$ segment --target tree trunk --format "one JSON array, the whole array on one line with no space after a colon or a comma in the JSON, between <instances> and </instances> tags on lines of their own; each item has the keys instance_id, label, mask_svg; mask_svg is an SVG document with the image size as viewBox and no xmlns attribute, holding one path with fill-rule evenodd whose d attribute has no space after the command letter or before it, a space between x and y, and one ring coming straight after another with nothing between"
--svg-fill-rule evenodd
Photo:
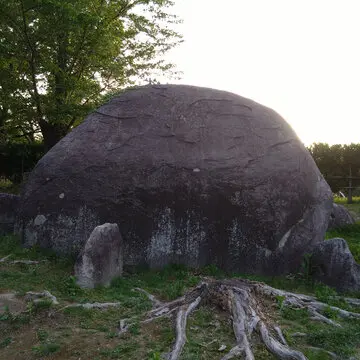
<instances>
[{"instance_id":1,"label":"tree trunk","mask_svg":"<svg viewBox=\"0 0 360 360\"><path fill-rule=\"evenodd\" d=\"M52 124L45 121L41 121L40 126L42 134L46 152L48 151L67 134L67 125L65 124Z\"/></svg>"},{"instance_id":2,"label":"tree trunk","mask_svg":"<svg viewBox=\"0 0 360 360\"><path fill-rule=\"evenodd\" d=\"M44 120L40 121L40 126L46 151L48 151L59 141L66 135L69 129L69 125L60 122L62 120L60 114L63 114L67 91L66 85L67 63L68 53L67 55L68 35L63 33L58 35L57 67L53 74L55 82L54 91L55 104L57 116L52 120L54 120L53 124Z\"/></svg>"}]
</instances>

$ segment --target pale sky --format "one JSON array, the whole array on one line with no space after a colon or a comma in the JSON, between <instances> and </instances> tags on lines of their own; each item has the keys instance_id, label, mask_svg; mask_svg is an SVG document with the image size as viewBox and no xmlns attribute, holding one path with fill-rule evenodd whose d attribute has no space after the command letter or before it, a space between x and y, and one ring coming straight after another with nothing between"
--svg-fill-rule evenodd
<instances>
[{"instance_id":1,"label":"pale sky","mask_svg":"<svg viewBox=\"0 0 360 360\"><path fill-rule=\"evenodd\" d=\"M183 71L181 83L216 88L233 92L252 99L272 108L279 113L289 122L303 142L307 145L313 142L343 143L360 142L360 0L180 0L175 0L173 11L183 19L184 23L176 29L184 35L185 43L168 55L168 59L177 64L179 70Z\"/></svg>"}]
</instances>

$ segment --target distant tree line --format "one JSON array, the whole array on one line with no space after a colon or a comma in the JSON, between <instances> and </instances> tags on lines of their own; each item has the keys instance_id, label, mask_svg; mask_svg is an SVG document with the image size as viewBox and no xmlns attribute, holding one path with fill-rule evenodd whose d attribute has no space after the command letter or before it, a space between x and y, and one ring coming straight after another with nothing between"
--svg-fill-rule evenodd
<instances>
[{"instance_id":1,"label":"distant tree line","mask_svg":"<svg viewBox=\"0 0 360 360\"><path fill-rule=\"evenodd\" d=\"M360 144L354 144L344 145L340 144L330 145L326 143L313 143L308 149L318 167L334 193L341 191L346 194L348 190L347 189L349 182L347 178L351 175L353 177L360 177ZM353 187L360 188L360 179L353 179ZM360 190L358 189L352 194L359 196L360 194Z\"/></svg>"}]
</instances>

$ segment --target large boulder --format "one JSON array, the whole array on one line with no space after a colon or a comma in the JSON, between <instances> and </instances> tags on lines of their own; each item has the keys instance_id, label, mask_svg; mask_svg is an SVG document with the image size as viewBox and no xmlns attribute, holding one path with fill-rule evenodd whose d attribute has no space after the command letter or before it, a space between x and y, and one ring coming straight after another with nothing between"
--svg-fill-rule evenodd
<instances>
[{"instance_id":1,"label":"large boulder","mask_svg":"<svg viewBox=\"0 0 360 360\"><path fill-rule=\"evenodd\" d=\"M121 235L117 224L106 223L95 228L86 242L84 247L80 253L75 264L75 274L78 286L85 288L93 288L100 285L106 286L110 284L112 279L122 275L123 265L123 244Z\"/></svg>"},{"instance_id":2,"label":"large boulder","mask_svg":"<svg viewBox=\"0 0 360 360\"><path fill-rule=\"evenodd\" d=\"M348 210L343 205L335 204L334 202L332 210L330 214L330 218L328 226L328 230L339 228L344 227L342 226L350 225L355 223L354 219Z\"/></svg>"},{"instance_id":3,"label":"large boulder","mask_svg":"<svg viewBox=\"0 0 360 360\"><path fill-rule=\"evenodd\" d=\"M314 278L325 283L326 284L335 288L340 291L360 291L360 265L356 263L355 259L351 253L345 240L341 238L334 238L318 243L314 248L311 258L311 265Z\"/></svg>"},{"instance_id":4,"label":"large boulder","mask_svg":"<svg viewBox=\"0 0 360 360\"><path fill-rule=\"evenodd\" d=\"M20 196L6 193L0 193L0 235L4 235L6 234L13 233L14 231L15 220L19 202L19 197Z\"/></svg>"},{"instance_id":5,"label":"large boulder","mask_svg":"<svg viewBox=\"0 0 360 360\"><path fill-rule=\"evenodd\" d=\"M49 151L39 162L31 174L22 194L20 217L17 227L22 234L25 245L37 244L65 253L79 252L95 225L106 222L118 223L124 241L125 265L146 265L160 267L170 263L180 263L196 267L212 263L231 271L275 274L296 270L306 250L324 238L332 205L332 194L310 155L289 125L274 111L250 100L231 93L211 89L179 85L163 85L142 87L126 91L89 115L87 119Z\"/></svg>"}]
</instances>

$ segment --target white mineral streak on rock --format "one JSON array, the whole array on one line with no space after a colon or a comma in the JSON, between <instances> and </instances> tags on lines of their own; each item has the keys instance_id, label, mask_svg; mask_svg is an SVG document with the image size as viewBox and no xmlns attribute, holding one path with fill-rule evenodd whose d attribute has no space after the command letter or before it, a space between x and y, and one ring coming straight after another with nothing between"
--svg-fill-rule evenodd
<instances>
[{"instance_id":1,"label":"white mineral streak on rock","mask_svg":"<svg viewBox=\"0 0 360 360\"><path fill-rule=\"evenodd\" d=\"M151 237L150 248L148 252L148 258L150 265L156 267L161 266L167 263L169 258L172 253L173 244L175 233L175 226L171 209L166 207L163 212L160 214L157 226L157 229L153 233Z\"/></svg>"},{"instance_id":2,"label":"white mineral streak on rock","mask_svg":"<svg viewBox=\"0 0 360 360\"><path fill-rule=\"evenodd\" d=\"M229 244L229 254L231 254L232 258L235 259L240 259L242 248L242 243L244 240L242 234L241 229L238 222L238 219L233 219L232 224L230 231Z\"/></svg>"},{"instance_id":3,"label":"white mineral streak on rock","mask_svg":"<svg viewBox=\"0 0 360 360\"><path fill-rule=\"evenodd\" d=\"M201 245L205 239L205 232L201 229L201 225L199 221L193 220L196 219L196 213L189 211L187 212L186 231L186 252L185 256L186 256L187 265L196 267L200 265L199 262L199 253Z\"/></svg>"},{"instance_id":4,"label":"white mineral streak on rock","mask_svg":"<svg viewBox=\"0 0 360 360\"><path fill-rule=\"evenodd\" d=\"M160 213L157 229L153 232L148 252L148 260L151 266L156 267L161 266L167 263L175 261L179 261L193 267L199 266L199 254L201 245L205 240L205 232L202 230L200 221L197 219L197 215L194 211L188 210L186 213L186 218L181 220L186 231L180 232L176 230L175 223L174 213L170 208L166 208Z\"/></svg>"},{"instance_id":5,"label":"white mineral streak on rock","mask_svg":"<svg viewBox=\"0 0 360 360\"><path fill-rule=\"evenodd\" d=\"M45 215L37 215L35 219L28 221L25 227L25 246L34 246L38 241L38 236L46 233L50 239L54 239L52 244L54 248L61 252L69 251L69 248L64 248L68 243L69 238L73 239L72 245L73 249L82 246L92 231L98 224L99 222L97 217L92 210L86 207L80 207L78 214L74 216L71 216L63 214L58 215L55 221L49 222Z\"/></svg>"},{"instance_id":6,"label":"white mineral streak on rock","mask_svg":"<svg viewBox=\"0 0 360 360\"><path fill-rule=\"evenodd\" d=\"M278 245L278 248L281 249L283 248L287 241L290 235L293 228L292 226L285 234L281 239Z\"/></svg>"}]
</instances>

